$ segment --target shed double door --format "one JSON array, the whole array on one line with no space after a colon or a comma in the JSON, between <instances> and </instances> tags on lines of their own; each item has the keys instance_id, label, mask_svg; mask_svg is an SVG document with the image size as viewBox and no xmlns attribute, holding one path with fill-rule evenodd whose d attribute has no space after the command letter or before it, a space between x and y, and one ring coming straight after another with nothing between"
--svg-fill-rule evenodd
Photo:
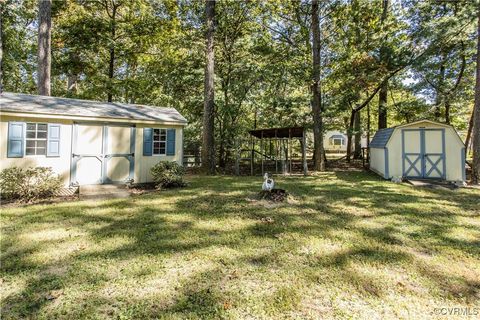
<instances>
[{"instance_id":1,"label":"shed double door","mask_svg":"<svg viewBox=\"0 0 480 320\"><path fill-rule=\"evenodd\" d=\"M78 123L74 125L74 130L72 148L72 181L81 185L96 184L119 183L124 183L128 180L133 178L134 162L135 127L118 125L88 124Z\"/></svg>"},{"instance_id":2,"label":"shed double door","mask_svg":"<svg viewBox=\"0 0 480 320\"><path fill-rule=\"evenodd\" d=\"M445 161L445 130L433 128L421 128L417 129L402 129L402 162L403 176L409 178L431 178L444 179L446 170Z\"/></svg>"}]
</instances>

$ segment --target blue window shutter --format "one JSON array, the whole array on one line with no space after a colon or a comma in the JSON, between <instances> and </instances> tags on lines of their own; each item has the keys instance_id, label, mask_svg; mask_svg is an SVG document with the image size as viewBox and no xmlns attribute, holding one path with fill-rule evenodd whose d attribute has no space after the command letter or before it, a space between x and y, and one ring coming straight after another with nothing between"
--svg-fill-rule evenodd
<instances>
[{"instance_id":1,"label":"blue window shutter","mask_svg":"<svg viewBox=\"0 0 480 320\"><path fill-rule=\"evenodd\" d=\"M7 157L16 158L20 158L24 156L24 141L25 123L19 122L9 122L8 134Z\"/></svg>"},{"instance_id":2,"label":"blue window shutter","mask_svg":"<svg viewBox=\"0 0 480 320\"><path fill-rule=\"evenodd\" d=\"M167 132L167 150L166 154L170 156L173 155L175 155L175 141L176 129L168 129Z\"/></svg>"},{"instance_id":3,"label":"blue window shutter","mask_svg":"<svg viewBox=\"0 0 480 320\"><path fill-rule=\"evenodd\" d=\"M50 157L59 157L60 155L60 133L61 125L59 124L48 124L48 131L47 152L47 156Z\"/></svg>"},{"instance_id":4,"label":"blue window shutter","mask_svg":"<svg viewBox=\"0 0 480 320\"><path fill-rule=\"evenodd\" d=\"M151 128L144 128L143 131L143 155L146 156L152 156L152 151L153 145L152 147L153 133L153 129Z\"/></svg>"}]
</instances>

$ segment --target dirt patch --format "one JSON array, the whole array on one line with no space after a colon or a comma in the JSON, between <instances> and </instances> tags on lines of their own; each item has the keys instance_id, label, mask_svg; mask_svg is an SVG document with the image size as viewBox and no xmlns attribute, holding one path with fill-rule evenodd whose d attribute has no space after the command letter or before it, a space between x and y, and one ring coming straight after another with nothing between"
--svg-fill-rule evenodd
<instances>
[{"instance_id":1,"label":"dirt patch","mask_svg":"<svg viewBox=\"0 0 480 320\"><path fill-rule=\"evenodd\" d=\"M342 158L343 159L328 160L326 164L327 169L330 171L355 172L360 172L368 170L364 167L362 160L355 160L353 159L349 162Z\"/></svg>"}]
</instances>

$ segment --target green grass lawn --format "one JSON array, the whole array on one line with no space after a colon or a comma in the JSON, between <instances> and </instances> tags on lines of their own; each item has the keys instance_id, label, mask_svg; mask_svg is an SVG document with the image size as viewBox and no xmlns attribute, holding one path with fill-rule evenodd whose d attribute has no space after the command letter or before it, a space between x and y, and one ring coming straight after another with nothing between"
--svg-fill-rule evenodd
<instances>
[{"instance_id":1,"label":"green grass lawn","mask_svg":"<svg viewBox=\"0 0 480 320\"><path fill-rule=\"evenodd\" d=\"M287 203L277 204L253 200L263 181L258 177L189 177L190 187L115 200L70 202L1 209L1 310L3 319L32 318L121 318L214 319L351 318L376 319L449 318L436 315L436 308L465 307L480 308L480 191L471 189L448 190L418 189L381 180L373 174L357 172L331 172L312 177L289 177L276 179L277 186L287 189L293 196Z\"/></svg>"}]
</instances>

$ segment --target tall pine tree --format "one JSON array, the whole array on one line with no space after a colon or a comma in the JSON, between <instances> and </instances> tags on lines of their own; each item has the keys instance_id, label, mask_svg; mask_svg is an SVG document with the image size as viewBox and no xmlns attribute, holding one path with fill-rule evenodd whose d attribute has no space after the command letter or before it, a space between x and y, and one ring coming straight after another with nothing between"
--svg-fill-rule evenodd
<instances>
[{"instance_id":1,"label":"tall pine tree","mask_svg":"<svg viewBox=\"0 0 480 320\"><path fill-rule=\"evenodd\" d=\"M50 96L51 90L51 30L52 26L51 17L51 10L52 0L39 0L38 3L38 81L37 79L38 94L43 95Z\"/></svg>"},{"instance_id":2,"label":"tall pine tree","mask_svg":"<svg viewBox=\"0 0 480 320\"><path fill-rule=\"evenodd\" d=\"M205 171L211 174L215 174L215 155L214 132L214 115L215 111L214 104L214 39L215 17L215 0L206 0L205 8L206 24L206 31L205 35L206 41L206 49L205 53L206 63L205 67L204 100L203 127L202 165Z\"/></svg>"}]
</instances>

